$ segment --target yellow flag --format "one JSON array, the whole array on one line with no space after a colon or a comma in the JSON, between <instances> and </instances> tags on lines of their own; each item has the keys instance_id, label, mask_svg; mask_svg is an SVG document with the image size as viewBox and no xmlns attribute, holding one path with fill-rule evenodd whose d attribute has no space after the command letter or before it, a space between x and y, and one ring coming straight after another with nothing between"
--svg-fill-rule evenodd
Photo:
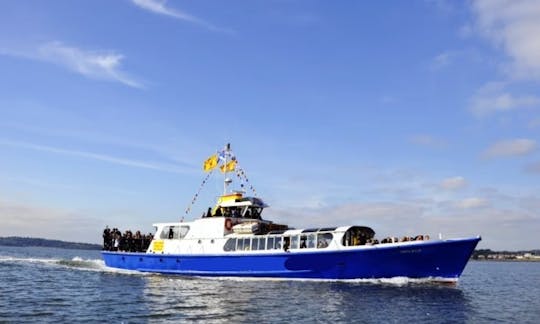
<instances>
[{"instance_id":1,"label":"yellow flag","mask_svg":"<svg viewBox=\"0 0 540 324\"><path fill-rule=\"evenodd\" d=\"M218 164L218 158L217 154L214 154L205 161L203 165L203 170L206 172L208 172L214 169Z\"/></svg>"},{"instance_id":2,"label":"yellow flag","mask_svg":"<svg viewBox=\"0 0 540 324\"><path fill-rule=\"evenodd\" d=\"M235 170L236 164L236 160L231 160L231 161L224 165L220 166L221 172L231 172Z\"/></svg>"}]
</instances>

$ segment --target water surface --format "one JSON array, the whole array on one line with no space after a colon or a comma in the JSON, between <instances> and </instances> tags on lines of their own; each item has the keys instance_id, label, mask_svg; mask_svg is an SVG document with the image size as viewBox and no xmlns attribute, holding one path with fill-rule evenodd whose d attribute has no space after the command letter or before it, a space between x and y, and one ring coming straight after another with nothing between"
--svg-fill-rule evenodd
<instances>
[{"instance_id":1,"label":"water surface","mask_svg":"<svg viewBox=\"0 0 540 324\"><path fill-rule=\"evenodd\" d=\"M98 251L69 250L46 248L17 248L0 246L0 322L93 322L112 321L116 323L157 322L259 322L270 323L288 321L310 323L314 322L403 323L413 322L462 323L504 322L537 323L540 315L540 263L528 262L469 262L457 286L450 286L403 278L346 282L334 281L266 280L224 278L218 279L166 276L116 270L105 267Z\"/></svg>"}]
</instances>

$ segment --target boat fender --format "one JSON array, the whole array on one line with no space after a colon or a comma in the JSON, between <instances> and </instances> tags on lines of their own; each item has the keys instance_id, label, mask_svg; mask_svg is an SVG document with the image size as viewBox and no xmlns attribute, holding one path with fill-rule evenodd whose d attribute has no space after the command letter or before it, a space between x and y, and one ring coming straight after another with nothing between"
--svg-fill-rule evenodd
<instances>
[{"instance_id":1,"label":"boat fender","mask_svg":"<svg viewBox=\"0 0 540 324\"><path fill-rule=\"evenodd\" d=\"M225 228L228 232L229 231L232 229L232 223L231 219L226 219L225 222Z\"/></svg>"}]
</instances>

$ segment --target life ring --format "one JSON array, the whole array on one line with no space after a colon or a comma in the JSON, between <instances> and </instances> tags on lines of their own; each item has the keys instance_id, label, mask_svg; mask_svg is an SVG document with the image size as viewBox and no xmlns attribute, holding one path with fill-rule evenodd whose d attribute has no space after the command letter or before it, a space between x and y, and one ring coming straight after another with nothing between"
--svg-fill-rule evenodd
<instances>
[{"instance_id":1,"label":"life ring","mask_svg":"<svg viewBox=\"0 0 540 324\"><path fill-rule=\"evenodd\" d=\"M225 229L228 231L230 231L232 228L233 227L231 219L227 218L225 221Z\"/></svg>"}]
</instances>

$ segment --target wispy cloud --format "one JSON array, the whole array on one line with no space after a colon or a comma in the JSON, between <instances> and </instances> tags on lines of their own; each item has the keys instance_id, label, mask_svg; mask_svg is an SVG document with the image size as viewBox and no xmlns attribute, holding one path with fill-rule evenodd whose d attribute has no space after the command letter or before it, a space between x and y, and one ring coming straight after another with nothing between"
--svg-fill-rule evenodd
<instances>
[{"instance_id":1,"label":"wispy cloud","mask_svg":"<svg viewBox=\"0 0 540 324\"><path fill-rule=\"evenodd\" d=\"M143 88L143 85L125 72L121 70L121 64L124 56L115 52L109 51L90 51L71 46L66 45L61 42L56 41L43 44L34 49L22 51L1 49L0 54L47 62L58 65L89 78L94 79L119 82L125 85L136 88Z\"/></svg>"},{"instance_id":2,"label":"wispy cloud","mask_svg":"<svg viewBox=\"0 0 540 324\"><path fill-rule=\"evenodd\" d=\"M0 145L9 146L37 151L66 155L87 159L96 160L124 166L147 169L165 172L184 174L193 172L194 170L186 168L180 168L176 166L167 164L134 160L116 157L108 155L93 153L84 151L72 150L30 143L6 140L0 140Z\"/></svg>"},{"instance_id":3,"label":"wispy cloud","mask_svg":"<svg viewBox=\"0 0 540 324\"><path fill-rule=\"evenodd\" d=\"M506 140L500 141L494 144L488 148L483 152L482 156L488 158L504 157L521 156L529 154L535 150L537 146L536 141L529 139L513 139L511 140Z\"/></svg>"},{"instance_id":4,"label":"wispy cloud","mask_svg":"<svg viewBox=\"0 0 540 324\"><path fill-rule=\"evenodd\" d=\"M478 90L469 102L469 110L475 115L480 117L499 112L504 112L531 107L540 106L540 97L533 95L513 95L505 89L505 83L499 82L490 82Z\"/></svg>"},{"instance_id":5,"label":"wispy cloud","mask_svg":"<svg viewBox=\"0 0 540 324\"><path fill-rule=\"evenodd\" d=\"M443 52L434 57L431 62L430 67L432 70L436 70L442 68L446 66L450 63L453 56L454 56L452 52Z\"/></svg>"},{"instance_id":6,"label":"wispy cloud","mask_svg":"<svg viewBox=\"0 0 540 324\"><path fill-rule=\"evenodd\" d=\"M167 6L167 0L132 0L132 3L141 8L157 14L159 14L171 17L191 23L198 25L212 31L227 32L229 33L233 31L228 29L218 27L204 20L199 18L180 10L171 8Z\"/></svg>"},{"instance_id":7,"label":"wispy cloud","mask_svg":"<svg viewBox=\"0 0 540 324\"><path fill-rule=\"evenodd\" d=\"M511 77L519 79L540 79L540 38L537 37L540 35L540 2L536 0L506 1L505 0L477 0L473 2L473 9L477 15L476 30L482 35L504 50L511 60L511 64L507 64L506 69Z\"/></svg>"},{"instance_id":8,"label":"wispy cloud","mask_svg":"<svg viewBox=\"0 0 540 324\"><path fill-rule=\"evenodd\" d=\"M442 69L454 63L458 60L464 58L475 59L478 55L474 52L466 50L448 50L438 54L431 59L429 66L430 70L435 71Z\"/></svg>"},{"instance_id":9,"label":"wispy cloud","mask_svg":"<svg viewBox=\"0 0 540 324\"><path fill-rule=\"evenodd\" d=\"M511 112L532 107L540 107L540 97L536 94L514 93L508 89L508 84L526 81L540 81L540 38L536 35L540 35L540 2L533 0L510 1L504 0L475 0L470 3L476 19L472 25L467 26L468 36L475 34L487 39L498 49L502 51L506 58L497 63L505 75L506 83L492 82L478 91L469 101L469 110L478 117L486 116L494 113Z\"/></svg>"},{"instance_id":10,"label":"wispy cloud","mask_svg":"<svg viewBox=\"0 0 540 324\"><path fill-rule=\"evenodd\" d=\"M442 181L439 186L441 188L445 190L455 190L463 188L467 185L467 182L465 178L460 176L456 176L456 177L447 178Z\"/></svg>"},{"instance_id":11,"label":"wispy cloud","mask_svg":"<svg viewBox=\"0 0 540 324\"><path fill-rule=\"evenodd\" d=\"M455 202L455 207L462 209L472 209L476 208L487 207L489 203L486 199L475 197L470 197L472 198L468 198Z\"/></svg>"}]
</instances>

